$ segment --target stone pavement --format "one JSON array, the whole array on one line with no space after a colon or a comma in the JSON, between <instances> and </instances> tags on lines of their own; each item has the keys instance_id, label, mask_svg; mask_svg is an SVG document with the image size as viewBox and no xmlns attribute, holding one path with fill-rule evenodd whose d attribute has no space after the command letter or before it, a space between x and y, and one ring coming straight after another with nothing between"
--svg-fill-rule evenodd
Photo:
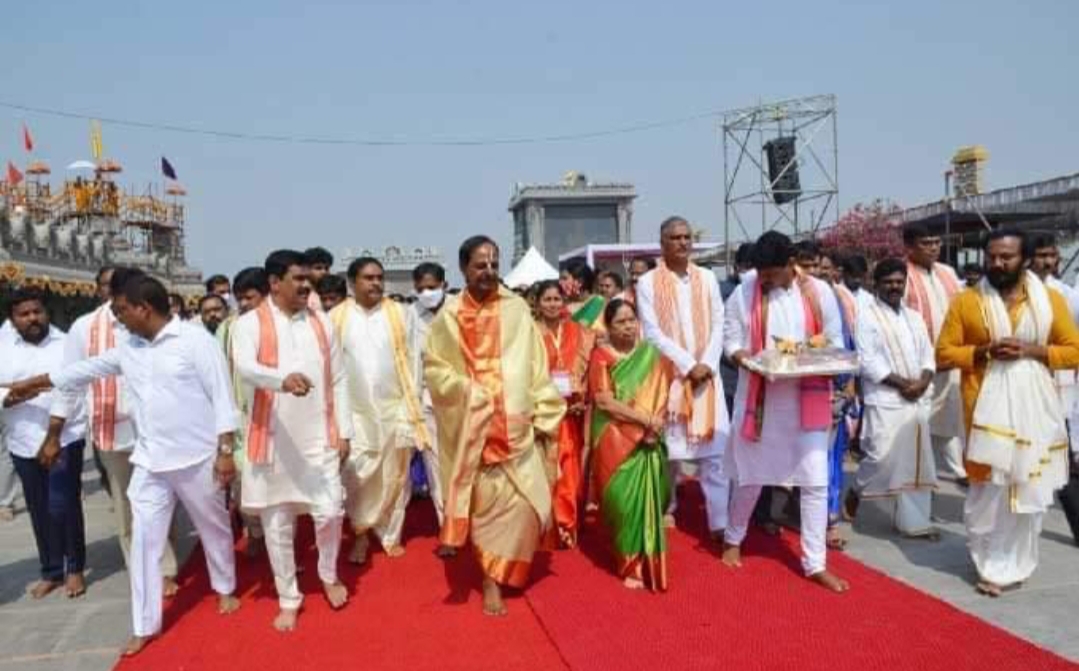
<instances>
[{"instance_id":1,"label":"stone pavement","mask_svg":"<svg viewBox=\"0 0 1079 671\"><path fill-rule=\"evenodd\" d=\"M1041 545L1041 566L1026 587L993 600L973 592L974 573L966 552L962 523L962 491L946 483L934 504L943 538L939 543L897 539L891 532L890 506L882 502L864 501L853 531L845 527L850 538L849 553L870 566L1068 658L1079 662L1079 549L1073 545L1061 512L1054 509L1047 519ZM28 517L22 512L14 522L0 523L0 671L106 671L116 663L117 651L129 634L128 583L118 544L113 536L108 497L96 485L92 464L88 462L86 512L88 551L88 594L82 599L70 601L59 590L37 603L24 594L25 586L37 577L37 562ZM188 525L181 524L181 555L193 545Z\"/></svg>"}]
</instances>

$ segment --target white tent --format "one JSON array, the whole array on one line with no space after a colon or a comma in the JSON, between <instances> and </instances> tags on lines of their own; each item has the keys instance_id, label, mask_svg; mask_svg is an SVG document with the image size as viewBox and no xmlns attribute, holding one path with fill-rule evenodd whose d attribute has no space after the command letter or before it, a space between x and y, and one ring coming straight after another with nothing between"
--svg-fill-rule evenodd
<instances>
[{"instance_id":1,"label":"white tent","mask_svg":"<svg viewBox=\"0 0 1079 671\"><path fill-rule=\"evenodd\" d=\"M558 271L548 263L534 247L530 248L517 264L503 279L506 286L512 289L523 286L530 286L539 281L551 279L558 279L559 275Z\"/></svg>"}]
</instances>

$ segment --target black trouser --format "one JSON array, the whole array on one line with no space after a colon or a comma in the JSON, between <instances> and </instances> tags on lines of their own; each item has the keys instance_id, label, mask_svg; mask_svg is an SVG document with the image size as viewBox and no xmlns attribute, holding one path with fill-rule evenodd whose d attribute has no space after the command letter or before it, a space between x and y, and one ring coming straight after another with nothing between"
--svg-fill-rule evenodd
<instances>
[{"instance_id":1,"label":"black trouser","mask_svg":"<svg viewBox=\"0 0 1079 671\"><path fill-rule=\"evenodd\" d=\"M82 497L82 475L85 443L81 439L62 448L60 456L51 469L44 469L34 457L29 459L11 455L21 483L37 546L42 578L48 581L62 581L66 574L84 571L86 550Z\"/></svg>"}]
</instances>

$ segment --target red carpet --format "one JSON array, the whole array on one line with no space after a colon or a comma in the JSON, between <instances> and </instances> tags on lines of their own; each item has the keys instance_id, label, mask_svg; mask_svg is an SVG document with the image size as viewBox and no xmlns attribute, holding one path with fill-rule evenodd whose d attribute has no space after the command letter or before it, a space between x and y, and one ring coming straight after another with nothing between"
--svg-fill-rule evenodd
<instances>
[{"instance_id":1,"label":"red carpet","mask_svg":"<svg viewBox=\"0 0 1079 671\"><path fill-rule=\"evenodd\" d=\"M542 670L645 669L667 671L707 668L829 670L908 669L926 671L1079 669L1073 664L840 555L831 554L831 568L854 584L851 593L838 597L799 578L796 537L788 533L783 541L753 535L746 547L744 569L729 571L698 541L704 520L698 491L691 489L679 514L687 523L671 537L671 592L659 595L626 590L610 573L605 541L596 525L585 528L581 551L542 557L534 568L534 582L525 594L510 595L508 618L486 618L480 611L479 578L468 552L445 564L433 556L435 528L429 502L412 505L406 556L393 560L378 552L362 571L349 566L342 573L353 599L342 612L331 612L320 593L310 541L303 543L306 568L300 584L308 596L297 631L281 636L270 627L277 608L268 564L237 559L243 608L229 618L216 615L201 554L196 552L185 568L181 595L167 608L164 635L136 658L120 662L118 670L296 671L337 669Z\"/></svg>"}]
</instances>

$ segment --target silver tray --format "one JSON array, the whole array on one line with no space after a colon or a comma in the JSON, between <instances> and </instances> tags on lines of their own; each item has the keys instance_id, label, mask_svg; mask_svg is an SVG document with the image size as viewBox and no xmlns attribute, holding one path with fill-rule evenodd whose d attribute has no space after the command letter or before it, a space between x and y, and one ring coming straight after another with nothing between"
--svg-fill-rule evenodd
<instances>
[{"instance_id":1,"label":"silver tray","mask_svg":"<svg viewBox=\"0 0 1079 671\"><path fill-rule=\"evenodd\" d=\"M791 354L772 349L763 351L742 361L746 368L763 376L771 381L785 379L807 377L834 376L859 373L860 361L857 353L845 349L835 348L807 349Z\"/></svg>"}]
</instances>

